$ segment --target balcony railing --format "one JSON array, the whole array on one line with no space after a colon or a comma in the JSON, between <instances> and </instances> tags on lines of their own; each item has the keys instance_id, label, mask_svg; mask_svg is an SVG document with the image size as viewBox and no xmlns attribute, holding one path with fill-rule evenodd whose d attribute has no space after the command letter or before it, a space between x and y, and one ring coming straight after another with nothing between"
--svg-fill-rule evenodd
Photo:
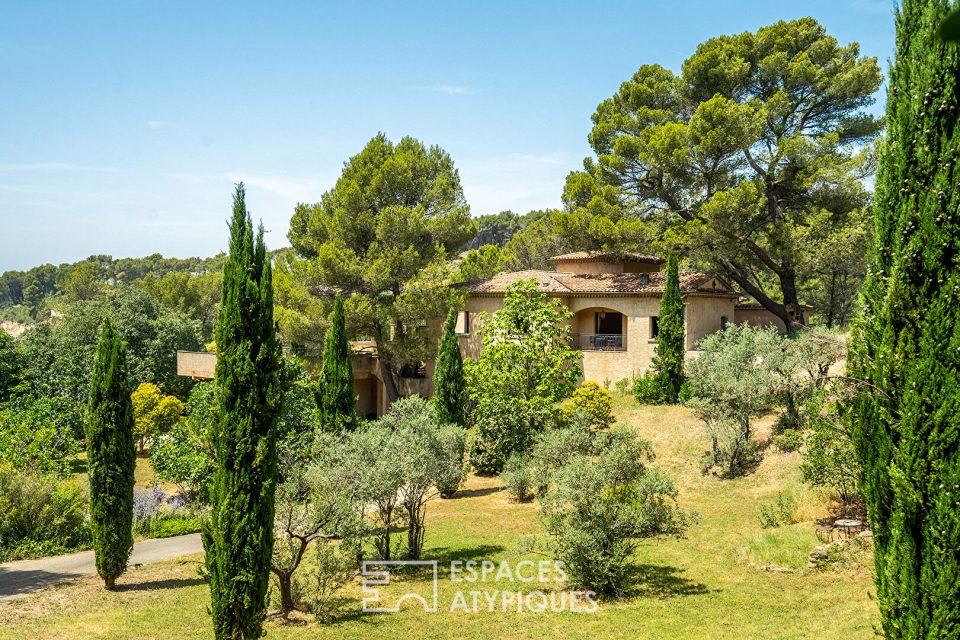
<instances>
[{"instance_id":1,"label":"balcony railing","mask_svg":"<svg viewBox=\"0 0 960 640\"><path fill-rule=\"evenodd\" d=\"M574 348L579 350L600 351L625 351L623 334L573 334Z\"/></svg>"}]
</instances>

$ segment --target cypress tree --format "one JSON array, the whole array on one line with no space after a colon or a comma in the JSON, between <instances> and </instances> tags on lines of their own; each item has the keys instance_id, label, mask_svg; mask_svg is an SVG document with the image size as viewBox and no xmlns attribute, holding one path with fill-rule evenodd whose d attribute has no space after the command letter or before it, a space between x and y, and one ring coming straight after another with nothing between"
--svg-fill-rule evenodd
<instances>
[{"instance_id":1,"label":"cypress tree","mask_svg":"<svg viewBox=\"0 0 960 640\"><path fill-rule=\"evenodd\" d=\"M960 426L960 230L957 159L960 148L958 100L960 57L957 45L940 41L934 30L955 3L938 0L903 0L896 13L896 56L891 68L886 112L887 132L880 160L874 205L874 235L869 274L862 293L862 309L851 338L850 377L862 381L848 416L863 469L863 490L875 544L875 578L883 628L888 638L957 638L960 634Z\"/></svg>"},{"instance_id":2,"label":"cypress tree","mask_svg":"<svg viewBox=\"0 0 960 640\"><path fill-rule=\"evenodd\" d=\"M135 458L133 429L134 423L131 390L127 375L126 348L120 336L109 319L104 320L91 377L88 410L85 428L90 494L90 523L97 571L107 589L112 589L117 578L125 572L133 543L132 529Z\"/></svg>"},{"instance_id":3,"label":"cypress tree","mask_svg":"<svg viewBox=\"0 0 960 640\"><path fill-rule=\"evenodd\" d=\"M327 331L324 339L323 360L317 394L317 403L321 428L332 433L353 429L356 423L354 385L350 349L346 334L343 299L337 294L330 318L331 325Z\"/></svg>"},{"instance_id":4,"label":"cypress tree","mask_svg":"<svg viewBox=\"0 0 960 640\"><path fill-rule=\"evenodd\" d=\"M455 309L451 309L446 320L434 372L434 402L437 416L440 423L456 424L460 426L466 426L465 411L467 393L462 356L456 333L457 313Z\"/></svg>"},{"instance_id":5,"label":"cypress tree","mask_svg":"<svg viewBox=\"0 0 960 640\"><path fill-rule=\"evenodd\" d=\"M237 185L233 201L229 253L224 268L221 305L215 330L218 355L215 374L217 405L212 432L216 463L211 492L211 515L202 530L211 594L211 611L215 636L219 640L242 640L261 637L273 543L274 496L277 477L276 424L282 401L282 354L274 326L271 267L264 244L262 226L255 237L245 202L243 183Z\"/></svg>"},{"instance_id":6,"label":"cypress tree","mask_svg":"<svg viewBox=\"0 0 960 640\"><path fill-rule=\"evenodd\" d=\"M669 403L677 403L684 378L683 370L685 354L684 317L684 305L679 282L678 257L672 252L668 255L666 281L659 309L657 341L655 347L655 356L652 363L657 383L662 400Z\"/></svg>"}]
</instances>

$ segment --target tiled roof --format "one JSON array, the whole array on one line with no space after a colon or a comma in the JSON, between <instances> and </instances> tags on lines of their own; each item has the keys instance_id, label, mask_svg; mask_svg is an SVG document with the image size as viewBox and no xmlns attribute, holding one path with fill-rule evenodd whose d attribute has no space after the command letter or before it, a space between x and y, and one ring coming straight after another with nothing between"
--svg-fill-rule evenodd
<instances>
[{"instance_id":1,"label":"tiled roof","mask_svg":"<svg viewBox=\"0 0 960 640\"><path fill-rule=\"evenodd\" d=\"M755 310L760 311L768 309L761 304L753 302L742 302L735 305L735 308L741 310ZM800 308L804 310L813 310L813 307L808 305L800 305Z\"/></svg>"},{"instance_id":2,"label":"tiled roof","mask_svg":"<svg viewBox=\"0 0 960 640\"><path fill-rule=\"evenodd\" d=\"M665 272L610 274L612 273L588 274L534 270L498 274L490 279L467 282L462 285L472 294L492 294L503 293L511 285L522 280L535 280L540 291L558 294L658 294L663 292L666 279ZM680 272L680 290L685 293L699 293L737 296L729 289L724 287L723 282L716 274L705 272ZM711 281L716 281L719 287L713 289Z\"/></svg>"},{"instance_id":3,"label":"tiled roof","mask_svg":"<svg viewBox=\"0 0 960 640\"><path fill-rule=\"evenodd\" d=\"M663 264L664 260L654 256L631 252L580 251L551 257L550 260L554 262L561 261L603 261L626 262L635 262L655 264Z\"/></svg>"}]
</instances>

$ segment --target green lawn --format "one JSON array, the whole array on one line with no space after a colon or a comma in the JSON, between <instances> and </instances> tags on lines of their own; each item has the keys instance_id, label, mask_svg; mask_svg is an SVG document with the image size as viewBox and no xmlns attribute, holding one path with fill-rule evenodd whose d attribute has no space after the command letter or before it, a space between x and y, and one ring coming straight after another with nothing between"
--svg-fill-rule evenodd
<instances>
[{"instance_id":1,"label":"green lawn","mask_svg":"<svg viewBox=\"0 0 960 640\"><path fill-rule=\"evenodd\" d=\"M675 407L641 407L621 398L616 409L621 424L631 424L654 443L659 463L679 482L682 504L699 512L701 519L683 540L649 541L636 555L638 586L627 599L602 602L597 613L466 612L448 610L457 590L465 586L449 581L444 564L452 560L486 559L515 561L538 557L517 552L518 538L538 530L536 504L511 504L496 478L471 477L461 495L431 504L424 557L441 560L440 613L425 613L410 607L397 614L360 614L358 585L348 587L344 613L335 623L324 625L300 619L296 624L268 623L268 638L535 638L857 638L870 637L879 615L869 595L873 588L869 568L862 565L820 573L806 570L806 555L816 543L813 520L828 513L823 495L799 485L798 454L777 454L770 450L755 474L741 480L723 481L700 475L699 460L708 445L701 426L687 410ZM49 638L167 639L212 637L207 613L208 591L195 572L200 558L136 568L119 580L125 590L107 594L92 578L48 589L0 608L0 639ZM784 489L792 491L799 504L800 523L776 529L760 529L757 507ZM531 591L530 584L487 583L469 588ZM429 587L424 573L405 578L419 591Z\"/></svg>"}]
</instances>

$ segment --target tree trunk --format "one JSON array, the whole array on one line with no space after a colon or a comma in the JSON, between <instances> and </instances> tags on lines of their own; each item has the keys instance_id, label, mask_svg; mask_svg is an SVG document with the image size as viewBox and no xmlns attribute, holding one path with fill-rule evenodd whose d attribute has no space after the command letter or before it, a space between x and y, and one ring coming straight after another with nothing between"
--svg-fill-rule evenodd
<instances>
[{"instance_id":1,"label":"tree trunk","mask_svg":"<svg viewBox=\"0 0 960 640\"><path fill-rule=\"evenodd\" d=\"M803 310L799 301L796 284L796 274L791 270L786 270L780 275L781 289L783 300L783 306L785 313L784 321L788 332L798 331L804 328Z\"/></svg>"},{"instance_id":2,"label":"tree trunk","mask_svg":"<svg viewBox=\"0 0 960 640\"><path fill-rule=\"evenodd\" d=\"M414 510L408 510L409 515L408 538L408 547L410 559L419 560L421 556L424 536L423 523L422 521L423 513L414 513Z\"/></svg>"},{"instance_id":3,"label":"tree trunk","mask_svg":"<svg viewBox=\"0 0 960 640\"><path fill-rule=\"evenodd\" d=\"M115 587L116 578L112 576L104 578L104 586L106 590L113 590Z\"/></svg>"},{"instance_id":4,"label":"tree trunk","mask_svg":"<svg viewBox=\"0 0 960 640\"><path fill-rule=\"evenodd\" d=\"M793 311L784 303L779 303L768 296L765 291L751 281L737 265L723 256L717 256L717 261L724 275L732 280L746 293L751 296L760 304L783 322L788 331L796 331L803 328L802 317L802 311L796 298L795 276L791 276L787 279L792 283L787 287L792 289L793 293L792 301ZM784 290L783 280L781 280L781 289Z\"/></svg>"},{"instance_id":5,"label":"tree trunk","mask_svg":"<svg viewBox=\"0 0 960 640\"><path fill-rule=\"evenodd\" d=\"M380 364L381 375L389 403L391 404L399 399L399 392L396 385L396 381L394 377L392 366L387 362L381 359Z\"/></svg>"},{"instance_id":6,"label":"tree trunk","mask_svg":"<svg viewBox=\"0 0 960 640\"><path fill-rule=\"evenodd\" d=\"M285 619L288 614L296 608L292 593L292 572L275 572L278 578L281 601L281 613Z\"/></svg>"}]
</instances>

